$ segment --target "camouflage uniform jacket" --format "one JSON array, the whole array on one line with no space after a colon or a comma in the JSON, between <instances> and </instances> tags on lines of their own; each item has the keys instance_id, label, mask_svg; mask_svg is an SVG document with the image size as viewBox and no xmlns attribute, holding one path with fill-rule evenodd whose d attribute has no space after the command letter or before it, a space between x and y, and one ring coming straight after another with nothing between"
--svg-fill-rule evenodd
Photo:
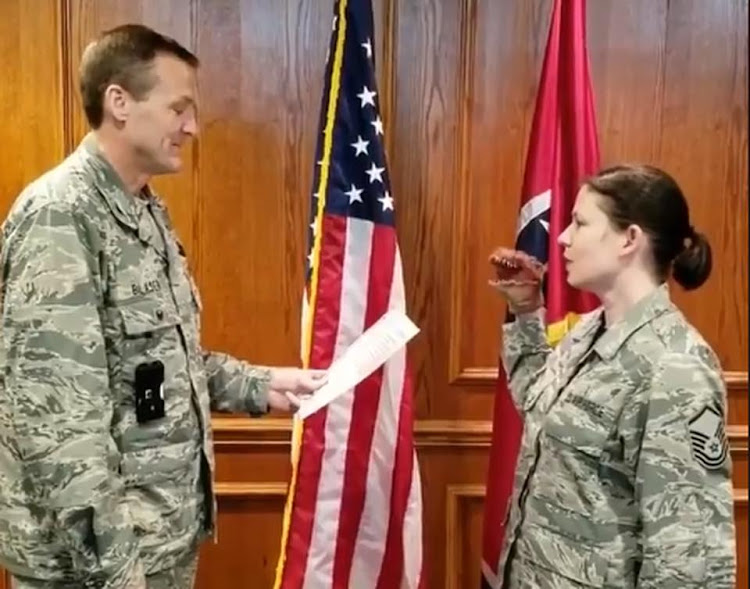
<instances>
[{"instance_id":1,"label":"camouflage uniform jacket","mask_svg":"<svg viewBox=\"0 0 750 589\"><path fill-rule=\"evenodd\" d=\"M91 134L65 162L30 185L17 199L2 229L2 262L0 370L0 565L19 576L49 581L60 587L120 587L139 565L147 574L168 568L214 529L213 458L210 410L261 413L266 411L269 372L221 354L202 352L199 340L199 297L163 204L146 189L138 199L127 194L114 170L101 155ZM134 408L135 367L156 360L164 365L165 416L139 425Z\"/></svg>"},{"instance_id":2,"label":"camouflage uniform jacket","mask_svg":"<svg viewBox=\"0 0 750 589\"><path fill-rule=\"evenodd\" d=\"M671 302L665 285L630 309L623 320L604 331L602 309L587 314L553 351L547 345L541 313L524 316L504 326L504 362L514 399L524 416L524 430L499 570L503 589L558 589L578 587L598 587L650 589L735 588L735 549L730 459L724 428L726 394L718 361L707 344Z\"/></svg>"}]
</instances>

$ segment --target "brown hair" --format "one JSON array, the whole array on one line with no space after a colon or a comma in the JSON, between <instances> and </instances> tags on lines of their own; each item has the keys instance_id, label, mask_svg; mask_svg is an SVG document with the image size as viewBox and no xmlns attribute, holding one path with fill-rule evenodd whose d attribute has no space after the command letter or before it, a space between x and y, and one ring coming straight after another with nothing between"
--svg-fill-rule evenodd
<instances>
[{"instance_id":1,"label":"brown hair","mask_svg":"<svg viewBox=\"0 0 750 589\"><path fill-rule=\"evenodd\" d=\"M157 54L166 54L174 56L196 69L200 63L197 57L173 39L160 34L145 26L137 24L126 24L104 32L100 37L86 48L83 54L80 67L80 92L85 113L90 126L96 130L103 122L103 96L106 89L110 84L118 84L137 100L141 100L153 87L155 81L151 71L152 63Z\"/></svg>"},{"instance_id":2,"label":"brown hair","mask_svg":"<svg viewBox=\"0 0 750 589\"><path fill-rule=\"evenodd\" d=\"M710 274L712 266L711 248L705 236L695 231L690 223L688 205L682 191L674 179L665 172L655 167L646 165L620 165L604 169L584 182L589 188L603 196L603 209L612 224L621 231L632 225L638 225L648 236L658 277L665 281L671 271L675 281L687 290L695 289L704 283Z\"/></svg>"}]
</instances>

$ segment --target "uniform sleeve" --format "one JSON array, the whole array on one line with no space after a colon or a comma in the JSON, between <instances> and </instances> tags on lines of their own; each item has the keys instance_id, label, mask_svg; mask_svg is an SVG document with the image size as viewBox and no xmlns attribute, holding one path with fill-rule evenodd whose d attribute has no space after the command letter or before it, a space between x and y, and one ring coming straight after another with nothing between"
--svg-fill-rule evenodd
<instances>
[{"instance_id":1,"label":"uniform sleeve","mask_svg":"<svg viewBox=\"0 0 750 589\"><path fill-rule=\"evenodd\" d=\"M49 540L42 546L28 534L27 524L17 523L14 546L20 563L42 552L81 581L81 587L119 588L142 577L137 561L138 548L122 496L123 486L117 471L115 444L110 434L112 406L104 338L100 320L96 279L98 263L89 246L86 228L71 210L61 205L48 205L28 216L8 235L3 252L4 289L2 335L7 364L4 394L8 396L21 473L21 491L15 496L35 518L34 526L47 527Z\"/></svg>"},{"instance_id":2,"label":"uniform sleeve","mask_svg":"<svg viewBox=\"0 0 750 589\"><path fill-rule=\"evenodd\" d=\"M248 413L254 416L260 415L268 412L268 394L271 372L268 368L254 366L223 353L211 352L204 352L204 358L208 379L208 387L211 400L211 408L216 411L242 413Z\"/></svg>"},{"instance_id":3,"label":"uniform sleeve","mask_svg":"<svg viewBox=\"0 0 750 589\"><path fill-rule=\"evenodd\" d=\"M638 583L638 589L683 589L692 588L733 589L735 585L735 544L730 457L724 422L726 393L717 367L713 368L698 356L680 355L663 359L653 380L645 413L645 425L636 471L636 493L642 525L643 562Z\"/></svg>"},{"instance_id":4,"label":"uniform sleeve","mask_svg":"<svg viewBox=\"0 0 750 589\"><path fill-rule=\"evenodd\" d=\"M210 399L211 409L218 412L247 413L257 417L268 412L268 391L271 374L269 368L254 366L224 353L204 350L202 354L207 377L207 383ZM185 251L172 227L167 209L161 204L158 209L166 229L172 237L179 255L185 267L186 274L190 276L185 255ZM195 299L200 310L199 296L197 286L190 278Z\"/></svg>"},{"instance_id":5,"label":"uniform sleeve","mask_svg":"<svg viewBox=\"0 0 750 589\"><path fill-rule=\"evenodd\" d=\"M520 410L523 406L528 390L540 375L552 350L547 341L542 309L535 312L517 316L513 322L504 324L502 328L502 354L504 367L509 383L509 387L515 403Z\"/></svg>"}]
</instances>

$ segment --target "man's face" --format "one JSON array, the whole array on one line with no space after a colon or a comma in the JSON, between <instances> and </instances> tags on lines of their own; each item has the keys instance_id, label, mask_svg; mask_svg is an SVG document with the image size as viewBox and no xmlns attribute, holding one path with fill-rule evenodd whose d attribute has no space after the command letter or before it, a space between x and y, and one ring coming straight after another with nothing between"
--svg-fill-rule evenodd
<instances>
[{"instance_id":1,"label":"man's face","mask_svg":"<svg viewBox=\"0 0 750 589\"><path fill-rule=\"evenodd\" d=\"M132 100L129 105L129 112L123 130L142 172L149 175L154 175L178 172L182 166L181 149L184 143L197 135L197 103L196 72L190 65L171 55L161 54L154 59L151 72L155 84L141 100Z\"/></svg>"}]
</instances>

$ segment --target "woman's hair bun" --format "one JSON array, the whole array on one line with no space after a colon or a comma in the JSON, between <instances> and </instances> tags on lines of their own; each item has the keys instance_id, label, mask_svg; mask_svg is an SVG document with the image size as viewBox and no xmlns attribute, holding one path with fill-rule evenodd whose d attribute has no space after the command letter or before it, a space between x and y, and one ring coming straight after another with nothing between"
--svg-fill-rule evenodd
<instances>
[{"instance_id":1,"label":"woman's hair bun","mask_svg":"<svg viewBox=\"0 0 750 589\"><path fill-rule=\"evenodd\" d=\"M687 238L685 248L676 257L673 262L672 274L676 282L686 290L696 289L704 283L710 275L712 267L712 254L711 247L704 235L691 229L692 234Z\"/></svg>"}]
</instances>

